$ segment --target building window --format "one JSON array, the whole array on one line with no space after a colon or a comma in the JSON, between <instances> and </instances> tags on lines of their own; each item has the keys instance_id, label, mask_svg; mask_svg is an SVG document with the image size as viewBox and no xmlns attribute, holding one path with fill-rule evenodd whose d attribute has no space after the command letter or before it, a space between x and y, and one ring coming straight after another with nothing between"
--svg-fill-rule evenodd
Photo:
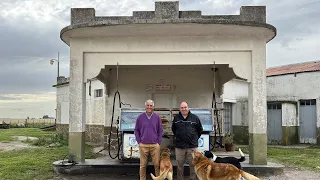
<instances>
[{"instance_id":1,"label":"building window","mask_svg":"<svg viewBox=\"0 0 320 180\"><path fill-rule=\"evenodd\" d=\"M268 103L267 105L267 109L282 109L282 104L280 103Z\"/></svg>"},{"instance_id":2,"label":"building window","mask_svg":"<svg viewBox=\"0 0 320 180\"><path fill-rule=\"evenodd\" d=\"M102 97L103 95L103 89L96 89L94 92L94 97Z\"/></svg>"},{"instance_id":3,"label":"building window","mask_svg":"<svg viewBox=\"0 0 320 180\"><path fill-rule=\"evenodd\" d=\"M231 129L232 125L232 103L226 102L224 102L224 131L226 132L230 131L228 132L232 132L232 127Z\"/></svg>"},{"instance_id":4,"label":"building window","mask_svg":"<svg viewBox=\"0 0 320 180\"><path fill-rule=\"evenodd\" d=\"M308 100L300 100L300 105L302 106L315 105L316 105L316 100L315 99L312 99Z\"/></svg>"}]
</instances>

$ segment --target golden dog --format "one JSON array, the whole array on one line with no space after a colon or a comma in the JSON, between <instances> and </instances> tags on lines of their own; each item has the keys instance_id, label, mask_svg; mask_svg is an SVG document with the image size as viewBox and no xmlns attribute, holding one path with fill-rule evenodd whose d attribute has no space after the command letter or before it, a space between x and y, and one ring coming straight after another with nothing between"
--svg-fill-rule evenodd
<instances>
[{"instance_id":1,"label":"golden dog","mask_svg":"<svg viewBox=\"0 0 320 180\"><path fill-rule=\"evenodd\" d=\"M242 175L245 179L250 180L260 180L260 179L244 171L239 169L233 165L232 164L216 163L212 162L201 153L199 152L195 152L192 154L193 158L192 164L193 163L194 164L195 172L200 180L240 180Z\"/></svg>"},{"instance_id":2,"label":"golden dog","mask_svg":"<svg viewBox=\"0 0 320 180\"><path fill-rule=\"evenodd\" d=\"M157 177L156 177L151 173L150 173L153 180L164 180L166 177L168 180L172 180L173 174L173 169L172 164L170 160L170 152L168 148L163 148L162 151L160 158L160 175Z\"/></svg>"}]
</instances>

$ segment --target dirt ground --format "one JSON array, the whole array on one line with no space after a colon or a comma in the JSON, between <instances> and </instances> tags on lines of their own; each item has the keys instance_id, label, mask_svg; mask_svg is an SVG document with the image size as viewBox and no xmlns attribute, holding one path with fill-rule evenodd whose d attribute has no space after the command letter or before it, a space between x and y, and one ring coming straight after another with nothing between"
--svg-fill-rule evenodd
<instances>
[{"instance_id":1,"label":"dirt ground","mask_svg":"<svg viewBox=\"0 0 320 180\"><path fill-rule=\"evenodd\" d=\"M8 142L0 142L0 152L2 151L6 151L17 150L29 148L37 148L33 146L30 146L30 145L17 141L12 141Z\"/></svg>"},{"instance_id":2,"label":"dirt ground","mask_svg":"<svg viewBox=\"0 0 320 180\"><path fill-rule=\"evenodd\" d=\"M320 178L320 173L318 173L307 171L303 171L292 168L285 168L283 174L279 175L264 177L258 177L262 180L311 180L319 180ZM60 176L53 179L56 180L85 180L87 179L96 180L139 180L139 179L138 175L126 176L105 175L104 175L90 175L86 176ZM151 178L147 176L148 178L146 179L151 179ZM188 179L187 177L184 179Z\"/></svg>"}]
</instances>

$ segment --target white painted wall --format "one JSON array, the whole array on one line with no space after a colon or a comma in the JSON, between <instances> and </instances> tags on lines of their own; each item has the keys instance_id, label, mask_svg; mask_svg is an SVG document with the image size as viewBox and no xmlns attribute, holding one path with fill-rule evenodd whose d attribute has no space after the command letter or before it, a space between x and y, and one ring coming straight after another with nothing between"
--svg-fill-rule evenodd
<instances>
[{"instance_id":1,"label":"white painted wall","mask_svg":"<svg viewBox=\"0 0 320 180\"><path fill-rule=\"evenodd\" d=\"M249 124L248 120L249 116L248 111L248 102L246 101L239 100L235 103L233 103L232 108L232 125L235 126L248 126Z\"/></svg>"},{"instance_id":2,"label":"white painted wall","mask_svg":"<svg viewBox=\"0 0 320 180\"><path fill-rule=\"evenodd\" d=\"M182 69L178 70L172 69L160 69L154 72L152 69L145 70L129 69L121 69L119 74L120 80L120 89L122 101L126 103L130 103L133 107L144 108L143 104L146 99L153 98L152 93L145 90L145 85L150 84L154 85L161 81L167 84L175 85L176 89L170 92L172 98L173 106L177 107L179 102L183 100L188 101L191 107L210 107L212 92L212 86L210 86L212 74L212 71L205 71L195 69L186 71ZM317 118L318 116L317 126L320 127L320 98L320 91L314 90L320 86L319 76L319 72L307 73L293 75L289 75L269 77L267 79L268 100L287 100L310 99L317 98ZM106 98L103 92L104 97L94 98L94 89L101 89L105 92L104 84L97 80L93 80L91 84L92 93L89 97L89 83L86 84L86 94L87 124L105 125L109 125L111 121L111 117L114 89L109 93L110 97ZM224 102L233 102L232 112L233 125L248 126L248 103L243 101L248 95L248 82L240 80L232 80L224 84L222 98ZM57 87L57 95L58 111L57 123L68 124L69 111L68 94L69 92L68 85ZM296 104L288 103L282 103L282 122L283 126L299 126L299 116L297 110ZM112 80L110 86L115 86L115 72L111 77ZM306 95L302 87L306 88L308 92ZM308 86L305 82L309 82Z\"/></svg>"},{"instance_id":3,"label":"white painted wall","mask_svg":"<svg viewBox=\"0 0 320 180\"><path fill-rule=\"evenodd\" d=\"M248 82L243 80L233 79L223 85L223 92L222 96L223 102L231 102L232 104L232 125L235 126L248 126L248 102L247 104L248 96L248 92L249 84Z\"/></svg>"},{"instance_id":4,"label":"white painted wall","mask_svg":"<svg viewBox=\"0 0 320 180\"><path fill-rule=\"evenodd\" d=\"M62 85L58 87L57 88L57 124L69 124L69 86L67 85Z\"/></svg>"},{"instance_id":5,"label":"white painted wall","mask_svg":"<svg viewBox=\"0 0 320 180\"><path fill-rule=\"evenodd\" d=\"M266 121L264 107L254 106L265 98L259 98L260 94L264 97L265 88L259 90L255 87L263 87L258 84L265 81L258 80L261 74L252 73L251 68L255 68L255 72L265 72L259 70L265 68L265 48L266 44L265 39L252 36L226 36L220 35L218 36L170 36L148 37L144 36L134 37L101 37L73 38L70 40L71 56L72 61L71 66L74 70L72 75L74 82L71 89L76 92L71 98L75 98L74 101L78 106L72 106L73 110L72 116L75 123L71 130L82 132L84 128L81 122L84 114L78 114L74 112L82 112L83 103L79 98L83 92L82 86L79 85L79 81L87 82L87 80L95 77L99 74L102 68L114 67L118 62L120 66L127 65L207 65L212 67L213 61L218 65L228 65L234 72L238 76L249 80L254 80L254 85L251 86L256 98L252 98L253 110L254 121L261 124L261 126L252 126L249 132L260 133L265 132ZM176 97L177 101L185 100L191 102L191 107L196 107L200 104L207 104L211 107L212 90L206 90L201 95L203 85L198 85L197 89L192 89L187 85L182 85L191 82L206 82L206 78L199 77L198 73L185 73L183 77L180 73L176 79L173 75L165 79L174 79L178 81L182 81L181 86L186 89L179 89L180 95ZM133 107L139 107L148 98L152 98L152 96L147 96L140 88L146 86L140 80L136 80L136 73L126 77L130 81L131 85L129 89L121 91L123 102L128 103L133 102ZM86 102L86 118L91 119L89 123L101 123L102 115L103 110L96 109L103 103L101 99L97 106ZM106 120L105 125L110 124L113 96L113 91L105 102L106 108L104 115ZM220 82L226 82L235 76L226 68L221 73L219 78ZM154 76L156 81L159 76L149 72L140 77ZM100 113L93 113L87 109L94 109ZM209 74L205 77L211 78L213 74ZM133 98L125 99L127 94ZM192 75L198 79L192 80ZM237 96L243 94L240 91ZM131 92L137 93L132 96ZM217 83L218 87L222 85ZM135 87L138 82L139 86ZM196 93L190 91L195 90Z\"/></svg>"},{"instance_id":6,"label":"white painted wall","mask_svg":"<svg viewBox=\"0 0 320 180\"><path fill-rule=\"evenodd\" d=\"M317 99L317 126L320 127L320 71L315 72L311 72L299 73L295 75L291 74L278 76L267 77L267 95L268 101L277 101L286 100L297 101L303 99ZM299 110L297 116L297 122L299 122ZM299 102L298 105L299 107Z\"/></svg>"},{"instance_id":7,"label":"white painted wall","mask_svg":"<svg viewBox=\"0 0 320 180\"><path fill-rule=\"evenodd\" d=\"M223 85L223 93L222 97L224 102L232 102L234 103L238 101L236 100L243 99L247 99L248 97L248 82L243 80L234 79L229 81Z\"/></svg>"},{"instance_id":8,"label":"white painted wall","mask_svg":"<svg viewBox=\"0 0 320 180\"><path fill-rule=\"evenodd\" d=\"M311 99L319 99L320 95L320 71L316 71L318 72L308 72L295 74L297 75L292 74L277 76L268 77L267 80L267 87L268 99L269 101L285 99L288 100Z\"/></svg>"},{"instance_id":9,"label":"white painted wall","mask_svg":"<svg viewBox=\"0 0 320 180\"><path fill-rule=\"evenodd\" d=\"M79 111L84 107L80 101L82 91L82 87L78 85L81 81L85 82L89 79L96 77L100 73L102 68L114 67L118 62L120 66L129 65L170 65L208 65L212 67L214 62L218 65L227 65L233 69L232 74L228 68L224 70L225 75L219 77L221 82L226 82L234 77L234 73L238 76L249 80L249 82L254 81L250 87L255 97L251 99L252 105L251 110L255 112L250 114L255 118L251 118L251 122L255 122L261 124L258 126L251 125L250 133L264 133L266 126L266 107L255 105L262 103L259 101L265 101L265 87L259 84L264 83L264 79L260 80L260 76L265 76L265 53L266 42L263 37L247 36L225 36L221 35L199 36L173 36L161 35L158 36L116 37L100 37L72 38L70 41L70 47L72 51L71 59L73 59L71 66L75 68L74 73L74 85L73 90L79 89L76 94L72 97L74 102L80 105L73 108L72 112ZM74 131L83 131L83 126L77 125L81 123L83 115L71 114L75 122ZM111 111L112 98L106 102L107 110L105 114L107 126L109 124ZM141 99L141 94L133 96L137 99ZM207 99L202 97L204 95L198 95L197 99ZM187 75L183 80L188 81ZM186 93L181 96L189 97ZM255 70L251 71L252 67Z\"/></svg>"},{"instance_id":10,"label":"white painted wall","mask_svg":"<svg viewBox=\"0 0 320 180\"><path fill-rule=\"evenodd\" d=\"M144 108L144 102L149 98L153 99L155 94L170 94L168 97L172 98L172 105L178 108L181 101L187 101L190 108L211 108L213 85L213 79L211 67L203 68L177 68L173 67L161 68L155 68L147 69L143 68L137 68L119 69L119 91L121 94L121 100L125 103L131 104L132 107L137 108ZM113 97L116 90L116 70L113 68L110 78L110 93L107 99L107 114L110 114L106 118L106 125L109 125L111 121L111 117L113 101ZM156 91L154 86L158 84L166 84L171 85L171 90L167 92L163 91ZM153 89L149 91L145 89L146 85L152 85ZM157 102L155 99L155 107L157 107ZM115 107L119 107L117 103ZM217 95L219 98L219 91ZM164 102L160 103L164 105Z\"/></svg>"},{"instance_id":11,"label":"white painted wall","mask_svg":"<svg viewBox=\"0 0 320 180\"><path fill-rule=\"evenodd\" d=\"M104 92L105 92L104 84L97 80L93 80L91 83L91 97L89 94L89 83L86 84L86 124L93 125L104 125L105 121L105 96ZM57 123L60 124L69 124L69 86L68 84L66 85L62 85L57 87L57 102L58 106L57 115ZM96 90L97 89L103 89L103 97L94 97L94 90Z\"/></svg>"},{"instance_id":12,"label":"white painted wall","mask_svg":"<svg viewBox=\"0 0 320 180\"><path fill-rule=\"evenodd\" d=\"M299 73L295 76L294 74L277 76L267 77L267 101L297 101L301 99L317 99L317 126L320 127L320 72L309 72L305 73ZM247 104L240 101L248 97L248 83L244 81L238 80L231 80L224 85L222 98L226 102L233 102L233 125L239 125L243 126L248 124ZM299 126L299 113L298 109L297 104L287 103L282 103L282 111L283 119L282 124L285 126Z\"/></svg>"},{"instance_id":13,"label":"white painted wall","mask_svg":"<svg viewBox=\"0 0 320 180\"><path fill-rule=\"evenodd\" d=\"M105 119L105 88L103 83L97 80L92 80L91 83L91 96L89 95L89 91L90 83L86 83L86 124L95 125L104 125ZM102 97L95 97L95 90L99 90L97 89L102 89L103 92Z\"/></svg>"},{"instance_id":14,"label":"white painted wall","mask_svg":"<svg viewBox=\"0 0 320 180\"><path fill-rule=\"evenodd\" d=\"M254 49L256 54L264 54L265 52L261 53L255 42L265 42L265 39L257 39L245 37L233 37L221 36L217 37L195 36L177 36L175 37L129 37L89 38L82 38L72 39L71 44L73 51L80 51L84 53L84 80L92 78L97 76L102 68L106 65L116 65L118 61L119 65L161 65L165 64L170 65L175 65L179 64L183 65L204 64L213 64L214 60L218 64L229 64L230 67L234 68L235 73L240 77L250 80L251 78L251 64L252 54L251 50Z\"/></svg>"},{"instance_id":15,"label":"white painted wall","mask_svg":"<svg viewBox=\"0 0 320 180\"><path fill-rule=\"evenodd\" d=\"M297 105L292 103L282 103L282 126L299 126L297 110Z\"/></svg>"}]
</instances>

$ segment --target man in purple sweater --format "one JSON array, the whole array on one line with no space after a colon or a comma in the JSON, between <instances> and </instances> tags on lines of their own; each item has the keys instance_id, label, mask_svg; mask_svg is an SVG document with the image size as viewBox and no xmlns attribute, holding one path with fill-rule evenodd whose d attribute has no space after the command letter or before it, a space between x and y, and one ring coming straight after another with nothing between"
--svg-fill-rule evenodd
<instances>
[{"instance_id":1,"label":"man in purple sweater","mask_svg":"<svg viewBox=\"0 0 320 180\"><path fill-rule=\"evenodd\" d=\"M150 153L152 158L152 162L154 163L155 172L158 177L160 173L160 145L162 141L163 130L162 127L162 121L159 115L153 112L154 108L154 102L151 100L147 100L145 103L146 112L139 115L136 121L135 129L134 131L136 139L139 145L140 157L140 170L139 172L140 176L140 180L146 180L146 169L148 158L148 154Z\"/></svg>"}]
</instances>

